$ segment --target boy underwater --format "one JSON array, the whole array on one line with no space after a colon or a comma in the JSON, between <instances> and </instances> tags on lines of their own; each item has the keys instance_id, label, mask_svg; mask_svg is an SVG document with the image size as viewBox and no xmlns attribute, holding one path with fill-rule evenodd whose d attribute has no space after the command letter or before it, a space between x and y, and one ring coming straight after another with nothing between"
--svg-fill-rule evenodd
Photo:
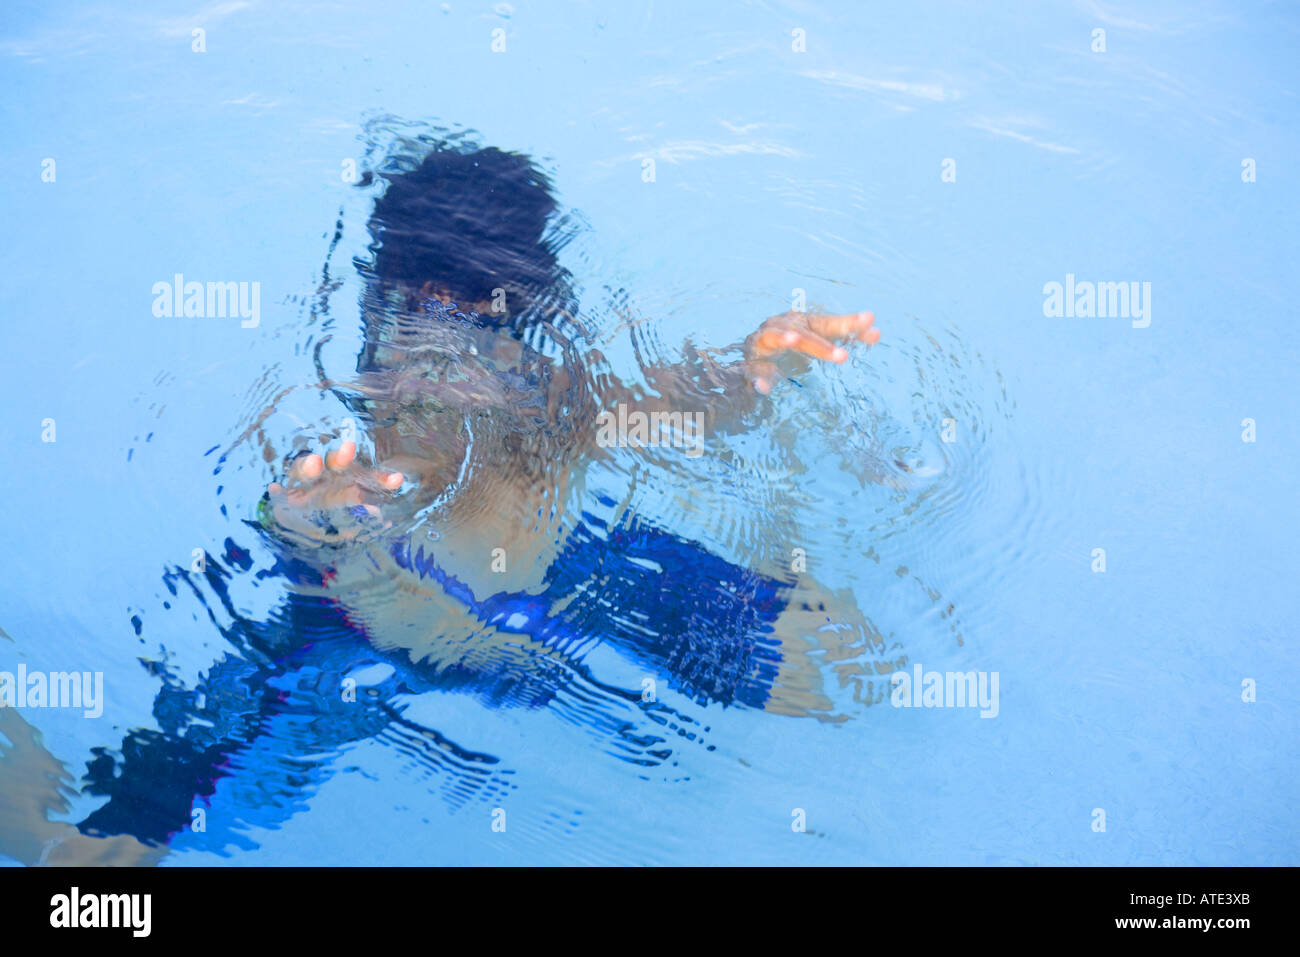
<instances>
[{"instance_id":1,"label":"boy underwater","mask_svg":"<svg viewBox=\"0 0 1300 957\"><path fill-rule=\"evenodd\" d=\"M693 353L680 363L642 366L642 385L624 384L609 372L598 352L574 346L570 284L547 232L556 208L545 178L526 157L498 150L436 147L410 169L390 173L369 222L373 260L356 264L366 277L364 341L354 379L324 382L364 424L369 452L347 437L326 453L300 448L262 498L257 524L279 556L275 572L291 582L284 605L264 623L238 616L222 633L234 647L190 690L158 667L164 685L153 707L158 728L129 731L118 756L97 748L82 790L109 800L74 827L47 819L66 804L40 790L58 767L12 715L0 714L0 731L16 745L8 763L36 762L23 779L37 783L5 791L0 850L28 863L154 863L206 806L209 840L247 846L251 843L211 805L220 787L242 822L271 827L296 811L330 773L328 760L342 745L372 737L396 744L447 776L447 799L462 803L475 793L501 794L494 757L475 752L405 718L394 696L438 690L467 690L493 706L546 707L581 668L583 655L602 642L691 699L807 716L828 709L816 667L789 649L829 646L859 654L872 633L857 609L784 563L741 567L636 516L614 524L586 511L576 523L564 506L587 466L611 454L598 425L611 410L700 423L704 440L754 429L776 383L816 360L840 364L849 357L842 343L878 341L871 314L775 316L729 350ZM631 761L653 764L662 740L624 742ZM226 603L228 571L213 560L206 581ZM227 540L226 566L247 568L248 554ZM350 681L365 693L340 703L338 690ZM276 742L292 742L298 761L274 750ZM635 693L605 688L622 702L638 702Z\"/></svg>"},{"instance_id":2,"label":"boy underwater","mask_svg":"<svg viewBox=\"0 0 1300 957\"><path fill-rule=\"evenodd\" d=\"M489 148L470 152L434 149L413 170L392 174L369 222L374 263L358 263L372 283L356 379L327 383L363 421L375 452L366 462L351 439L326 454L300 449L265 496L260 518L293 557L320 572L299 579L300 589L348 605L348 594L386 593L382 608L349 606L349 614L378 646L400 649L439 670L476 667L474 659L567 651L603 640L655 661L673 686L700 701L740 702L770 710L806 714L808 700L781 701L782 690L807 686L812 676L783 681L781 643L859 615L787 567L740 567L645 521L614 529L591 520L567 528L564 505L587 465L609 453L603 417L701 424L699 440L754 429L761 404L780 378L806 369L809 358L839 364L849 357L839 340L872 344L880 338L871 314L775 316L730 350L737 358L729 363L699 351L680 364L641 366L644 388L620 383L593 349L584 355L565 335L570 295L545 231L555 209L546 180L525 157ZM580 590L584 609L596 599L595 579L608 614L574 628L573 614L553 613ZM562 353L558 362L527 343L539 334ZM465 621L463 641L446 631L457 617ZM621 626L631 616L644 626L639 633ZM436 587L410 588L414 578Z\"/></svg>"}]
</instances>

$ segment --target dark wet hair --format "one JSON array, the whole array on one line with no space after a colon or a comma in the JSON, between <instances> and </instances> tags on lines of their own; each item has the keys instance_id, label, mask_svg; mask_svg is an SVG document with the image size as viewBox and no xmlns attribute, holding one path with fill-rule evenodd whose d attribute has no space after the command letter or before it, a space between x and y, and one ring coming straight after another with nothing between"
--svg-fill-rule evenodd
<instances>
[{"instance_id":1,"label":"dark wet hair","mask_svg":"<svg viewBox=\"0 0 1300 957\"><path fill-rule=\"evenodd\" d=\"M526 156L492 147L472 150L436 147L414 169L377 174L389 183L376 203L369 223L373 261L370 271L382 282L401 283L417 288L430 281L471 302L490 299L498 287L532 299L559 279L555 248L547 239L548 222L556 209L549 181Z\"/></svg>"}]
</instances>

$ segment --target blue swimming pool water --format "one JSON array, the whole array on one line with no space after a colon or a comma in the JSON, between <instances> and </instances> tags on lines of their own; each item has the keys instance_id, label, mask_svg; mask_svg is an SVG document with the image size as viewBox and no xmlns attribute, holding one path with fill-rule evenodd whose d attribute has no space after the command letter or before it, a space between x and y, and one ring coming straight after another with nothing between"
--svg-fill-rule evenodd
<instances>
[{"instance_id":1,"label":"blue swimming pool water","mask_svg":"<svg viewBox=\"0 0 1300 957\"><path fill-rule=\"evenodd\" d=\"M929 670L998 673L999 713L866 705L837 688L835 722L666 697L667 723L586 686L545 708L495 707L471 696L431 691L401 695L407 719L493 761L479 790L459 795L445 764L389 733L319 750L295 727L272 732L212 801L212 828L178 837L165 864L422 863L1296 864L1299 721L1294 623L1297 556L1294 278L1299 17L1289 4L581 4L235 3L9 4L0 16L6 279L0 294L11 353L3 427L11 528L0 571L0 667L104 672L104 716L46 708L22 713L73 776L132 729L157 726L158 665L191 683L229 649L220 628L272 614L283 583L231 572L228 608L204 582L169 593L163 578L201 548L229 565L226 539L257 548L246 524L274 470L238 438L280 385L313 381L311 348L328 332L339 363L356 350L358 282L349 257L363 252L370 194L345 182L346 165L429 127L473 131L477 141L537 156L581 233L564 253L613 363L634 361L614 305L647 324L656 347L735 342L802 291L811 306L876 312L883 342L784 390L767 432L736 441L731 462L594 477L592 494L628 495L638 511L742 564L746 545L803 549L826 586L849 591L886 644ZM151 287L174 276L261 283L261 323L155 318ZM1047 316L1045 285L1129 281L1147 287L1145 317ZM310 317L336 220L343 224L328 319ZM591 668L614 686L637 689L637 672L603 648ZM338 413L324 396L287 403L303 423ZM655 761L629 761L622 741L659 737ZM54 816L79 821L100 802L82 794ZM0 761L0 783L16 794L23 772Z\"/></svg>"}]
</instances>

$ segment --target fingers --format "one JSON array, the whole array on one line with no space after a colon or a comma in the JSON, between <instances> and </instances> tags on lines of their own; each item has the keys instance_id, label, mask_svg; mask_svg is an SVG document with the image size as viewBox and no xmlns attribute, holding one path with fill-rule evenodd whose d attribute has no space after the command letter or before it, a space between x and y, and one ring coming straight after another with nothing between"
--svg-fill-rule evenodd
<instances>
[{"instance_id":1,"label":"fingers","mask_svg":"<svg viewBox=\"0 0 1300 957\"><path fill-rule=\"evenodd\" d=\"M337 488L338 480L343 478L345 473L353 472L357 461L357 448L355 442L346 441L323 457L318 454L300 454L289 466L286 482L293 486L288 488L280 482L272 482L267 489L273 495L288 495L290 502L305 502L321 495L331 502L337 500L347 504L361 504L361 489L399 491L405 482L404 473L379 469L363 469L348 477L351 481L346 488ZM327 468L336 479L333 491L316 492L312 490Z\"/></svg>"},{"instance_id":2,"label":"fingers","mask_svg":"<svg viewBox=\"0 0 1300 957\"><path fill-rule=\"evenodd\" d=\"M830 339L856 338L863 342L873 341L866 337L872 329L875 317L870 311L856 313L833 315L808 315L807 324L812 331ZM874 338L879 339L879 334L876 330Z\"/></svg>"},{"instance_id":3,"label":"fingers","mask_svg":"<svg viewBox=\"0 0 1300 957\"><path fill-rule=\"evenodd\" d=\"M786 334L790 330L783 326L769 326L765 324L754 336L752 340L752 351L755 356L769 356L774 355L788 348Z\"/></svg>"},{"instance_id":4,"label":"fingers","mask_svg":"<svg viewBox=\"0 0 1300 957\"><path fill-rule=\"evenodd\" d=\"M847 351L835 345L820 335L807 329L794 326L776 326L762 329L755 338L752 355L759 358L773 356L785 351L793 351L800 352L825 361L844 362L848 355Z\"/></svg>"},{"instance_id":5,"label":"fingers","mask_svg":"<svg viewBox=\"0 0 1300 957\"><path fill-rule=\"evenodd\" d=\"M366 469L358 472L355 477L355 484L366 489L375 490L398 491L406 479L402 472L392 472L381 469Z\"/></svg>"},{"instance_id":6,"label":"fingers","mask_svg":"<svg viewBox=\"0 0 1300 957\"><path fill-rule=\"evenodd\" d=\"M768 395L780 376L779 367L773 362L765 360L754 360L747 364L746 372L752 386L759 394Z\"/></svg>"},{"instance_id":7,"label":"fingers","mask_svg":"<svg viewBox=\"0 0 1300 957\"><path fill-rule=\"evenodd\" d=\"M875 317L870 311L848 314L814 314L790 313L770 318L748 342L750 358L767 358L785 351L801 352L819 360L840 363L847 359L848 351L833 344L833 340L855 339L869 345L879 341L879 331L874 328Z\"/></svg>"},{"instance_id":8,"label":"fingers","mask_svg":"<svg viewBox=\"0 0 1300 957\"><path fill-rule=\"evenodd\" d=\"M797 352L819 360L838 364L846 361L849 355L848 350L835 344L834 340L856 340L870 346L880 340L880 331L874 327L875 317L870 311L844 314L811 314L792 312L770 318L745 343L748 377L755 390L764 395L768 394L780 375L774 363L767 361L785 352Z\"/></svg>"},{"instance_id":9,"label":"fingers","mask_svg":"<svg viewBox=\"0 0 1300 957\"><path fill-rule=\"evenodd\" d=\"M356 458L357 449L355 442L345 441L335 450L328 453L325 459L325 464L333 470L340 471L349 467Z\"/></svg>"},{"instance_id":10,"label":"fingers","mask_svg":"<svg viewBox=\"0 0 1300 957\"><path fill-rule=\"evenodd\" d=\"M355 441L345 441L324 456L300 450L288 466L285 479L268 484L269 523L304 540L321 544L359 541L377 530L391 528L392 522L385 522L381 506L403 487L406 477L402 472L361 466ZM264 519L259 505L259 522Z\"/></svg>"},{"instance_id":11,"label":"fingers","mask_svg":"<svg viewBox=\"0 0 1300 957\"><path fill-rule=\"evenodd\" d=\"M310 481L320 476L323 468L323 461L318 454L313 453L296 459L290 469L290 477L300 481Z\"/></svg>"},{"instance_id":12,"label":"fingers","mask_svg":"<svg viewBox=\"0 0 1300 957\"><path fill-rule=\"evenodd\" d=\"M823 336L811 331L793 329L785 331L784 340L787 349L803 353L820 360L841 363L848 359L848 350L834 344Z\"/></svg>"}]
</instances>

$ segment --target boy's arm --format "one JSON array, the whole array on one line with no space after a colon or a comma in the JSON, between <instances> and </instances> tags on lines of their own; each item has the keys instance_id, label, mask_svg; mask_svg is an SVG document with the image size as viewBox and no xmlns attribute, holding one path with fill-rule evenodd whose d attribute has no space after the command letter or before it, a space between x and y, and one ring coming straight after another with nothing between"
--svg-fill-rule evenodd
<instances>
[{"instance_id":1,"label":"boy's arm","mask_svg":"<svg viewBox=\"0 0 1300 957\"><path fill-rule=\"evenodd\" d=\"M697 415L702 434L746 429L747 417L781 377L806 370L810 359L843 363L849 352L835 341L877 342L880 336L870 312L832 315L789 313L770 318L733 350L740 353L740 359L727 363L696 349L683 363L643 367L644 386L631 387L606 373L578 372L586 381L574 383L574 366L556 365L499 336L476 344L478 360L457 364L455 376L433 375L419 368L372 373L349 385L394 416L413 403L429 400L448 410L495 409L528 412L534 396L545 402L553 426L576 405L585 407L576 417L587 437L572 445L557 441L554 454L583 456L598 447L598 417L622 404L636 412ZM358 462L356 443L347 440L326 456L304 454L291 465L285 484L272 483L262 506L263 525L274 525L304 544L346 542L390 523L380 508L412 477L422 486L431 473L444 471L468 450L457 445L446 462L447 449L433 445L411 451L377 440L377 451L386 467L379 469ZM419 503L409 496L408 509Z\"/></svg>"},{"instance_id":2,"label":"boy's arm","mask_svg":"<svg viewBox=\"0 0 1300 957\"><path fill-rule=\"evenodd\" d=\"M688 349L689 355L682 363L646 367L643 371L646 388L631 388L615 381L601 384L600 395L603 408L625 404L631 412L701 414L704 432L733 431L743 428L746 415L757 407L760 395L767 395L780 378L806 371L810 358L839 364L847 360L849 352L836 341L858 341L871 346L881 337L870 312L835 315L810 314L793 312L771 317L741 343L720 352L740 352L738 360L721 362L711 351Z\"/></svg>"}]
</instances>

